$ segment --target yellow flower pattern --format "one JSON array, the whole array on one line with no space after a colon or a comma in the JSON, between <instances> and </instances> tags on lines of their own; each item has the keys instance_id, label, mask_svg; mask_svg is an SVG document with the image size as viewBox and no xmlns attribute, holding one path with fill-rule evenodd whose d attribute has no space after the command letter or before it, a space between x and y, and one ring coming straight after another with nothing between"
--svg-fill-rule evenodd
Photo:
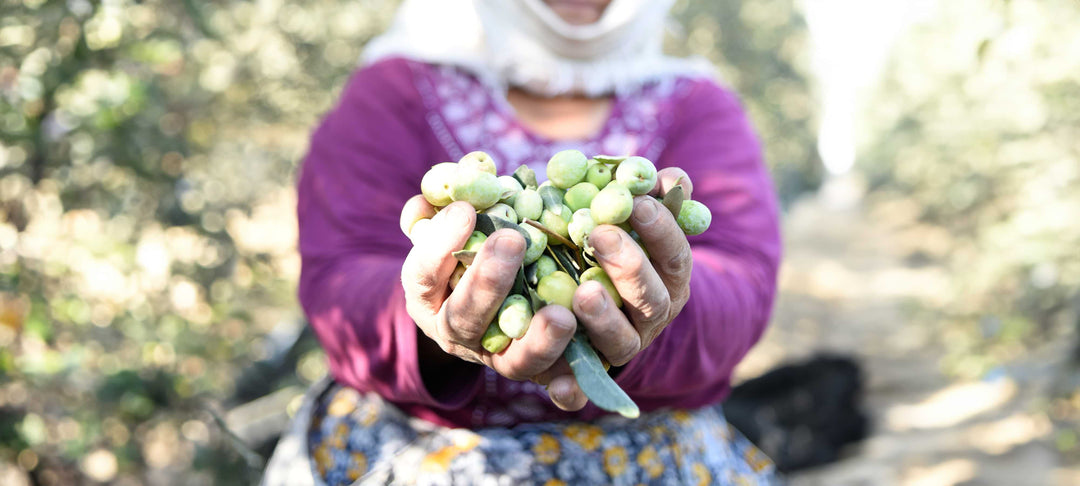
<instances>
[{"instance_id":1,"label":"yellow flower pattern","mask_svg":"<svg viewBox=\"0 0 1080 486\"><path fill-rule=\"evenodd\" d=\"M750 445L744 452L743 456L745 460L755 472L759 472L773 465L772 461L756 447Z\"/></svg>"},{"instance_id":2,"label":"yellow flower pattern","mask_svg":"<svg viewBox=\"0 0 1080 486\"><path fill-rule=\"evenodd\" d=\"M628 456L625 448L618 446L604 450L604 468L608 475L613 478L621 475L627 470L628 464Z\"/></svg>"},{"instance_id":3,"label":"yellow flower pattern","mask_svg":"<svg viewBox=\"0 0 1080 486\"><path fill-rule=\"evenodd\" d=\"M692 470L695 482L699 486L708 486L712 480L712 476L708 468L703 463L693 463Z\"/></svg>"},{"instance_id":4,"label":"yellow flower pattern","mask_svg":"<svg viewBox=\"0 0 1080 486\"><path fill-rule=\"evenodd\" d=\"M593 451L599 446L603 435L603 430L599 427L591 424L575 423L565 427L564 432L565 436L576 443L586 451Z\"/></svg>"},{"instance_id":5,"label":"yellow flower pattern","mask_svg":"<svg viewBox=\"0 0 1080 486\"><path fill-rule=\"evenodd\" d=\"M311 422L308 439L310 457L315 471L328 486L349 486L377 470L426 483L446 483L452 476L474 479L494 477L515 477L515 484L549 486L621 484L644 485L690 484L707 485L720 483L744 486L775 484L775 468L770 460L734 429L729 429L721 414L709 408L698 411L654 412L634 421L604 420L593 423L585 422L522 424L510 429L456 429L434 426L414 427L412 421L370 393L341 398L329 392L323 396Z\"/></svg>"},{"instance_id":6,"label":"yellow flower pattern","mask_svg":"<svg viewBox=\"0 0 1080 486\"><path fill-rule=\"evenodd\" d=\"M548 465L554 464L559 460L561 452L561 447L559 441L553 436L549 434L543 434L539 436L539 441L534 445L533 450L534 456L540 463Z\"/></svg>"},{"instance_id":7,"label":"yellow flower pattern","mask_svg":"<svg viewBox=\"0 0 1080 486\"><path fill-rule=\"evenodd\" d=\"M656 450L653 446L649 445L644 447L638 455L636 461L639 467L647 474L650 479L656 478L662 474L664 470L664 466Z\"/></svg>"}]
</instances>

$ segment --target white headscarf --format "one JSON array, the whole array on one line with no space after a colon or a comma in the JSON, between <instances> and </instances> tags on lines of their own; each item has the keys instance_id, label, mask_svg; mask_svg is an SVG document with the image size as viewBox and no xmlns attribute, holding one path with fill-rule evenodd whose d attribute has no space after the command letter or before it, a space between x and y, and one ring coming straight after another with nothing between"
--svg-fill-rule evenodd
<instances>
[{"instance_id":1,"label":"white headscarf","mask_svg":"<svg viewBox=\"0 0 1080 486\"><path fill-rule=\"evenodd\" d=\"M575 26L566 22L540 0L404 0L389 31L369 42L362 59L369 63L390 56L402 56L433 63L456 65L468 70L490 85L502 89L513 86L546 96L573 94L595 96L631 90L650 81L674 75L714 76L713 68L704 59L679 59L663 55L661 48L667 13L674 0L613 0L597 23Z\"/></svg>"}]
</instances>

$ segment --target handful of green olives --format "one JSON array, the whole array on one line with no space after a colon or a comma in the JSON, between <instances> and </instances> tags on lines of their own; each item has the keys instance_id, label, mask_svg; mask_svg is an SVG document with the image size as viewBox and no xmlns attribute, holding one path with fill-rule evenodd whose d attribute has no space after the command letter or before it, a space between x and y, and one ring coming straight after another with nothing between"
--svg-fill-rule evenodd
<instances>
[{"instance_id":1,"label":"handful of green olives","mask_svg":"<svg viewBox=\"0 0 1080 486\"><path fill-rule=\"evenodd\" d=\"M536 174L523 164L510 175L498 176L492 156L480 151L467 154L456 163L446 162L434 165L424 176L420 184L423 197L438 210L454 201L466 201L478 211L476 227L462 250L454 253L459 262L450 280L450 288L455 287L489 234L499 229L512 228L522 233L527 245L523 264L511 290L481 340L482 346L491 353L501 353L514 340L524 336L535 311L546 305L561 305L572 310L573 295L581 281L597 280L621 308L622 301L611 279L594 259L588 236L598 224L620 225L641 246L640 239L627 223L633 208L633 197L649 194L657 184L657 169L651 161L642 157L586 156L578 150L565 150L555 154L546 165L547 182L538 185ZM583 392L599 407L631 417L638 416L638 409L606 372L608 365L601 360L580 328L564 352ZM711 212L700 202L685 199L681 184L677 184L661 198L686 235L697 235L706 231L711 223ZM429 217L401 223L407 235L415 237L429 221Z\"/></svg>"}]
</instances>

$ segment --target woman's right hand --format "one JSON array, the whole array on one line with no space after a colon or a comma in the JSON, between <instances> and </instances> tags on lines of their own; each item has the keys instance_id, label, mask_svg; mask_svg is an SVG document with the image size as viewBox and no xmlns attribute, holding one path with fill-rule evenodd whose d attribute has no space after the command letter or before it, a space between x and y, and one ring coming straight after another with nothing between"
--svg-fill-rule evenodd
<instances>
[{"instance_id":1,"label":"woman's right hand","mask_svg":"<svg viewBox=\"0 0 1080 486\"><path fill-rule=\"evenodd\" d=\"M465 360L486 365L507 378L519 381L552 374L553 368L560 369L567 365L561 357L576 328L576 321L572 312L560 306L546 306L535 314L524 337L514 340L503 352L492 354L481 347L481 339L509 291L523 260L525 249L525 239L514 230L504 229L493 233L485 242L455 288L451 292L448 283L457 263L452 253L461 249L473 231L477 214L467 202L455 202L443 209L422 228L416 228L422 235L413 235L414 246L404 262L401 273L408 313L427 337L431 339L445 353ZM434 214L434 208L419 194L409 200L402 211L420 216ZM403 220L410 219L409 214L403 214Z\"/></svg>"}]
</instances>

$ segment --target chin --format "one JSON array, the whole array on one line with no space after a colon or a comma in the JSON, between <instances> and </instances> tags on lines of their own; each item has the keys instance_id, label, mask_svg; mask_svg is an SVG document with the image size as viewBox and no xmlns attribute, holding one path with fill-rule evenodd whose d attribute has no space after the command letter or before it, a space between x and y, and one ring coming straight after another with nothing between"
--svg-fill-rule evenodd
<instances>
[{"instance_id":1,"label":"chin","mask_svg":"<svg viewBox=\"0 0 1080 486\"><path fill-rule=\"evenodd\" d=\"M545 3L561 18L568 23L574 25L585 25L597 22L601 17L609 2L610 1L584 0L545 0Z\"/></svg>"}]
</instances>

